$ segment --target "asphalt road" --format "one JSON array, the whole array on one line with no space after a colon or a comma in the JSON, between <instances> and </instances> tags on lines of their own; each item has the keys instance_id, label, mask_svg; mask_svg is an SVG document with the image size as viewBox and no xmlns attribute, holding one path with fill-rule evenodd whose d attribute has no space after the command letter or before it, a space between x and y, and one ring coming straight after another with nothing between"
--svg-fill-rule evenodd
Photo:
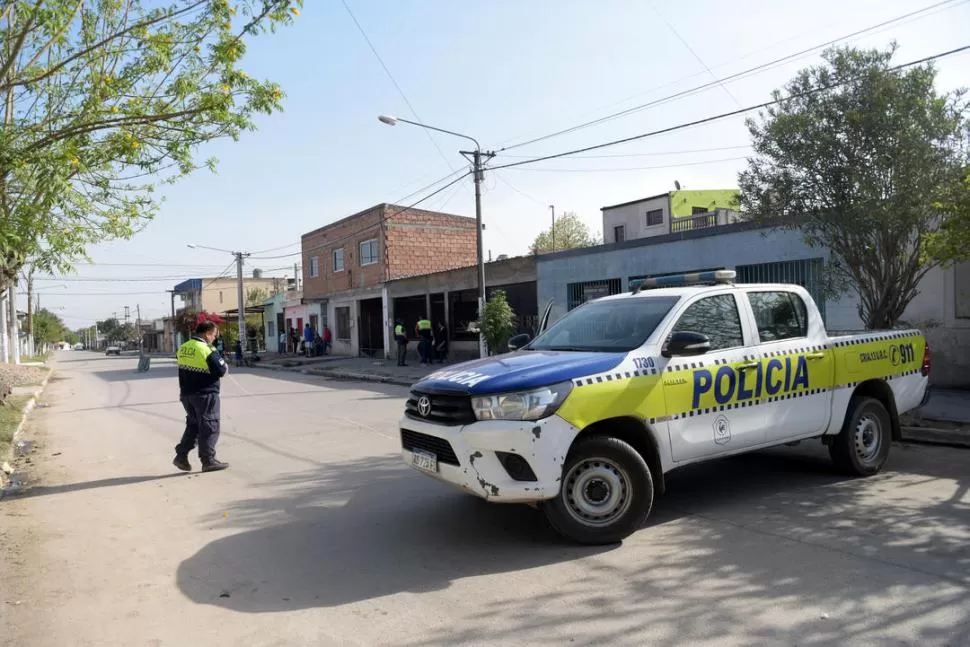
<instances>
[{"instance_id":1,"label":"asphalt road","mask_svg":"<svg viewBox=\"0 0 970 647\"><path fill-rule=\"evenodd\" d=\"M526 645L970 645L970 450L895 445L888 470L873 479L850 480L834 474L823 450L814 444L722 461L674 473L647 526L620 546L592 549L563 543L548 529L540 512L527 507L486 504L411 471L400 463L395 422L402 408L405 389L276 373L235 371L224 382L221 457L233 465L226 473L182 475L169 466L183 420L172 365L156 361L148 374L135 374L136 358L63 352L31 433L39 446L31 460L39 480L27 494L0 501L0 520L7 543L0 592L0 643L20 647L78 645Z\"/></svg>"}]
</instances>

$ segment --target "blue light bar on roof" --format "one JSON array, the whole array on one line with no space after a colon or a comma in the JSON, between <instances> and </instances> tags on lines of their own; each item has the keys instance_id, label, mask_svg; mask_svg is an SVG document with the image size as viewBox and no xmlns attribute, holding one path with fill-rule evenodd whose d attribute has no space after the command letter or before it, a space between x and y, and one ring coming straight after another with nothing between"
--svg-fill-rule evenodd
<instances>
[{"instance_id":1,"label":"blue light bar on roof","mask_svg":"<svg viewBox=\"0 0 970 647\"><path fill-rule=\"evenodd\" d=\"M713 271L682 274L636 280L630 281L630 289L635 293L643 289L671 287L681 287L693 285L720 283L730 283L734 281L737 273L733 270L722 269Z\"/></svg>"}]
</instances>

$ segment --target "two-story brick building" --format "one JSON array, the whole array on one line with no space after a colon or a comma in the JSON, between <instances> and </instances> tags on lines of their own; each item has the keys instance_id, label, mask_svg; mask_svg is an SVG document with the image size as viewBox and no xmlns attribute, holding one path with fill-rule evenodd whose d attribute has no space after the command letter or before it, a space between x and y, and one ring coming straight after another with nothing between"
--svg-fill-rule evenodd
<instances>
[{"instance_id":1,"label":"two-story brick building","mask_svg":"<svg viewBox=\"0 0 970 647\"><path fill-rule=\"evenodd\" d=\"M392 280L473 265L476 261L476 224L473 218L382 203L302 235L304 297L309 322L318 332L326 324L331 328L334 352L338 354L385 356L391 346L390 304L385 283Z\"/></svg>"}]
</instances>

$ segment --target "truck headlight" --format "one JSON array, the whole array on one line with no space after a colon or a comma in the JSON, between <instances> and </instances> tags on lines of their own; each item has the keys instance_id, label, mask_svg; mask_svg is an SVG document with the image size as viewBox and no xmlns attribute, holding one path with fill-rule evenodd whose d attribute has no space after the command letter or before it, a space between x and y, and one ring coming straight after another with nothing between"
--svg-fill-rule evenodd
<instances>
[{"instance_id":1,"label":"truck headlight","mask_svg":"<svg viewBox=\"0 0 970 647\"><path fill-rule=\"evenodd\" d=\"M472 398L472 406L478 420L506 420L529 421L538 420L553 414L560 406L572 389L572 382L565 382L532 390L475 397Z\"/></svg>"}]
</instances>

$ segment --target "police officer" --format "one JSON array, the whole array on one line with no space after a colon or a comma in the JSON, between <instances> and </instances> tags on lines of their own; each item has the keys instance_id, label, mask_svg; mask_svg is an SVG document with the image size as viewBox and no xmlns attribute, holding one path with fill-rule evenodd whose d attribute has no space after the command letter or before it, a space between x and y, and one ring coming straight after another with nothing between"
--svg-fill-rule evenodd
<instances>
[{"instance_id":1,"label":"police officer","mask_svg":"<svg viewBox=\"0 0 970 647\"><path fill-rule=\"evenodd\" d=\"M427 319L425 315L416 323L416 330L419 340L419 354L421 359L420 364L430 364L432 345L432 325L431 321Z\"/></svg>"},{"instance_id":2,"label":"police officer","mask_svg":"<svg viewBox=\"0 0 970 647\"><path fill-rule=\"evenodd\" d=\"M203 472L225 470L229 465L216 459L215 449L219 434L220 418L220 379L228 372L228 366L220 354L211 346L217 335L217 325L210 321L203 321L197 325L194 336L180 347L177 353L180 399L186 412L186 428L180 443L175 448L176 456L172 463L183 472L191 470L188 456L198 443Z\"/></svg>"},{"instance_id":3,"label":"police officer","mask_svg":"<svg viewBox=\"0 0 970 647\"><path fill-rule=\"evenodd\" d=\"M397 344L397 366L407 366L406 361L407 345L408 341L405 328L402 321L399 319L395 321L394 334L395 340Z\"/></svg>"}]
</instances>

